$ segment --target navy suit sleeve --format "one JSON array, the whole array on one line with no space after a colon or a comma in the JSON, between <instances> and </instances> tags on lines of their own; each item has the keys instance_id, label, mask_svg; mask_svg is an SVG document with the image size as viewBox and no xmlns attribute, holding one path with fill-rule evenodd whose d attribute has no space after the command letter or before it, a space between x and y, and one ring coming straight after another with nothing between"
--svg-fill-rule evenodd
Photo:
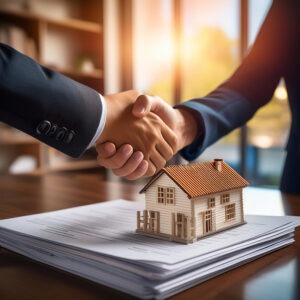
<instances>
[{"instance_id":1,"label":"navy suit sleeve","mask_svg":"<svg viewBox=\"0 0 300 300\"><path fill-rule=\"evenodd\" d=\"M102 108L98 93L94 90L40 65L33 60L4 44L0 44L0 121L8 124L28 134L70 156L79 157L86 149L93 137L98 127L102 112Z\"/></svg>"},{"instance_id":2,"label":"navy suit sleeve","mask_svg":"<svg viewBox=\"0 0 300 300\"><path fill-rule=\"evenodd\" d=\"M220 87L201 99L194 99L178 105L177 107L183 107L190 110L194 114L195 114L198 121L199 134L195 141L190 145L181 150L180 153L184 158L191 161L195 159L209 146L215 142L221 137L225 135L232 130L244 124L245 119L250 119L253 115L253 109L247 99L240 94L224 87Z\"/></svg>"},{"instance_id":3,"label":"navy suit sleeve","mask_svg":"<svg viewBox=\"0 0 300 300\"><path fill-rule=\"evenodd\" d=\"M288 66L292 63L290 59L293 55L292 51L295 51L294 37L299 29L298 19L298 15L300 3L296 0L274 0L270 9L261 28L254 44L240 66L229 79L224 82L220 86L205 97L190 100L177 106L188 109L195 115L199 125L199 135L193 143L181 151L181 155L188 160L194 160L209 146L222 137L238 127L244 124L254 115L257 110L268 102L272 97L274 91L281 77L286 75Z\"/></svg>"}]
</instances>

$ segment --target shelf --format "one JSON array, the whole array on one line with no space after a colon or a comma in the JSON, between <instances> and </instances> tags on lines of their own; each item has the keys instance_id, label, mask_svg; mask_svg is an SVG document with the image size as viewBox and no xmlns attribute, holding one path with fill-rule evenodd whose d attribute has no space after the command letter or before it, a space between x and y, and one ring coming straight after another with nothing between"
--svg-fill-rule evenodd
<instances>
[{"instance_id":1,"label":"shelf","mask_svg":"<svg viewBox=\"0 0 300 300\"><path fill-rule=\"evenodd\" d=\"M40 142L32 137L22 132L15 129L9 128L2 128L1 126L0 133L0 145L3 146L15 145L30 144L39 144Z\"/></svg>"},{"instance_id":2,"label":"shelf","mask_svg":"<svg viewBox=\"0 0 300 300\"><path fill-rule=\"evenodd\" d=\"M83 84L92 88L100 93L104 94L103 19L103 0L82 0L28 1L20 0L8 1L0 0L0 35L3 42L36 60L40 64ZM0 123L0 149L2 145L3 163L0 164L0 172L7 172L12 162L20 156L25 154L34 157L37 163L35 168L31 174L43 174L51 172L68 171L100 168L96 160L97 154L88 150L79 159L73 159L30 136L7 125Z\"/></svg>"},{"instance_id":3,"label":"shelf","mask_svg":"<svg viewBox=\"0 0 300 300\"><path fill-rule=\"evenodd\" d=\"M102 29L100 25L95 23L81 20L75 19L67 19L63 20L55 19L43 18L39 18L42 20L55 25L67 28L73 29L90 32L96 33L100 34L102 31Z\"/></svg>"},{"instance_id":4,"label":"shelf","mask_svg":"<svg viewBox=\"0 0 300 300\"><path fill-rule=\"evenodd\" d=\"M78 30L85 31L92 33L96 33L98 34L102 33L102 27L100 24L88 21L81 20L77 19L58 19L41 16L34 13L29 12L25 11L17 11L2 9L0 9L0 15L10 16L11 17L24 19L29 20L41 21L58 26L60 26L66 28Z\"/></svg>"},{"instance_id":5,"label":"shelf","mask_svg":"<svg viewBox=\"0 0 300 300\"><path fill-rule=\"evenodd\" d=\"M85 161L81 160L75 161L63 162L59 165L52 165L48 167L44 168L38 168L34 171L31 173L34 175L38 175L53 172L67 171L78 170L86 169L101 168L97 162L96 159L94 160L87 160Z\"/></svg>"},{"instance_id":6,"label":"shelf","mask_svg":"<svg viewBox=\"0 0 300 300\"><path fill-rule=\"evenodd\" d=\"M57 72L64 74L66 76L71 77L82 78L101 79L103 78L103 72L99 69L95 69L94 71L88 72L82 72L71 70L60 68L48 66Z\"/></svg>"}]
</instances>

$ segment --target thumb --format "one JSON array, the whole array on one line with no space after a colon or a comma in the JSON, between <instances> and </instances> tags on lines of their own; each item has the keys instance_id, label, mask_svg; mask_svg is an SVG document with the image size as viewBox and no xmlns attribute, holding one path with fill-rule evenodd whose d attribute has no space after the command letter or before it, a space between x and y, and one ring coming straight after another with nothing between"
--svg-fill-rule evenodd
<instances>
[{"instance_id":1,"label":"thumb","mask_svg":"<svg viewBox=\"0 0 300 300\"><path fill-rule=\"evenodd\" d=\"M146 95L140 95L138 97L133 105L132 112L133 115L138 118L141 118L145 116L151 111L152 111L152 102L150 98Z\"/></svg>"},{"instance_id":2,"label":"thumb","mask_svg":"<svg viewBox=\"0 0 300 300\"><path fill-rule=\"evenodd\" d=\"M170 128L174 128L176 119L176 114L174 109L168 104L159 97L158 96L140 95L136 100L134 104L132 109L132 113L135 117L140 118L145 117L149 112L153 112L154 113L162 119Z\"/></svg>"}]
</instances>

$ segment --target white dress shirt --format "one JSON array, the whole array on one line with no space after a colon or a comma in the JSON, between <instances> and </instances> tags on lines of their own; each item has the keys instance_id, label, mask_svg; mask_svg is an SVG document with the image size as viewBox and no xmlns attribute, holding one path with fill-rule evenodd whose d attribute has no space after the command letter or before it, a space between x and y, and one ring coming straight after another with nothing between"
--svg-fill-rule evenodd
<instances>
[{"instance_id":1,"label":"white dress shirt","mask_svg":"<svg viewBox=\"0 0 300 300\"><path fill-rule=\"evenodd\" d=\"M88 149L92 147L96 142L100 136L103 131L106 121L107 112L107 108L106 103L104 97L100 94L99 93L100 103L101 101L102 111L101 118L100 118L98 127L93 138L89 144L87 148Z\"/></svg>"}]
</instances>

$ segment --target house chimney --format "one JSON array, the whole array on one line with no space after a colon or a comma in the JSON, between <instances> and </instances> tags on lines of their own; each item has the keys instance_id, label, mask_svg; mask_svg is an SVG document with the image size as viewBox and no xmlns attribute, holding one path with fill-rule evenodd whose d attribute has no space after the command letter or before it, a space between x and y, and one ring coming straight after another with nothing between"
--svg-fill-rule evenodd
<instances>
[{"instance_id":1,"label":"house chimney","mask_svg":"<svg viewBox=\"0 0 300 300\"><path fill-rule=\"evenodd\" d=\"M223 159L220 159L216 158L215 160L214 158L213 165L217 171L221 172L222 170L222 165Z\"/></svg>"}]
</instances>

